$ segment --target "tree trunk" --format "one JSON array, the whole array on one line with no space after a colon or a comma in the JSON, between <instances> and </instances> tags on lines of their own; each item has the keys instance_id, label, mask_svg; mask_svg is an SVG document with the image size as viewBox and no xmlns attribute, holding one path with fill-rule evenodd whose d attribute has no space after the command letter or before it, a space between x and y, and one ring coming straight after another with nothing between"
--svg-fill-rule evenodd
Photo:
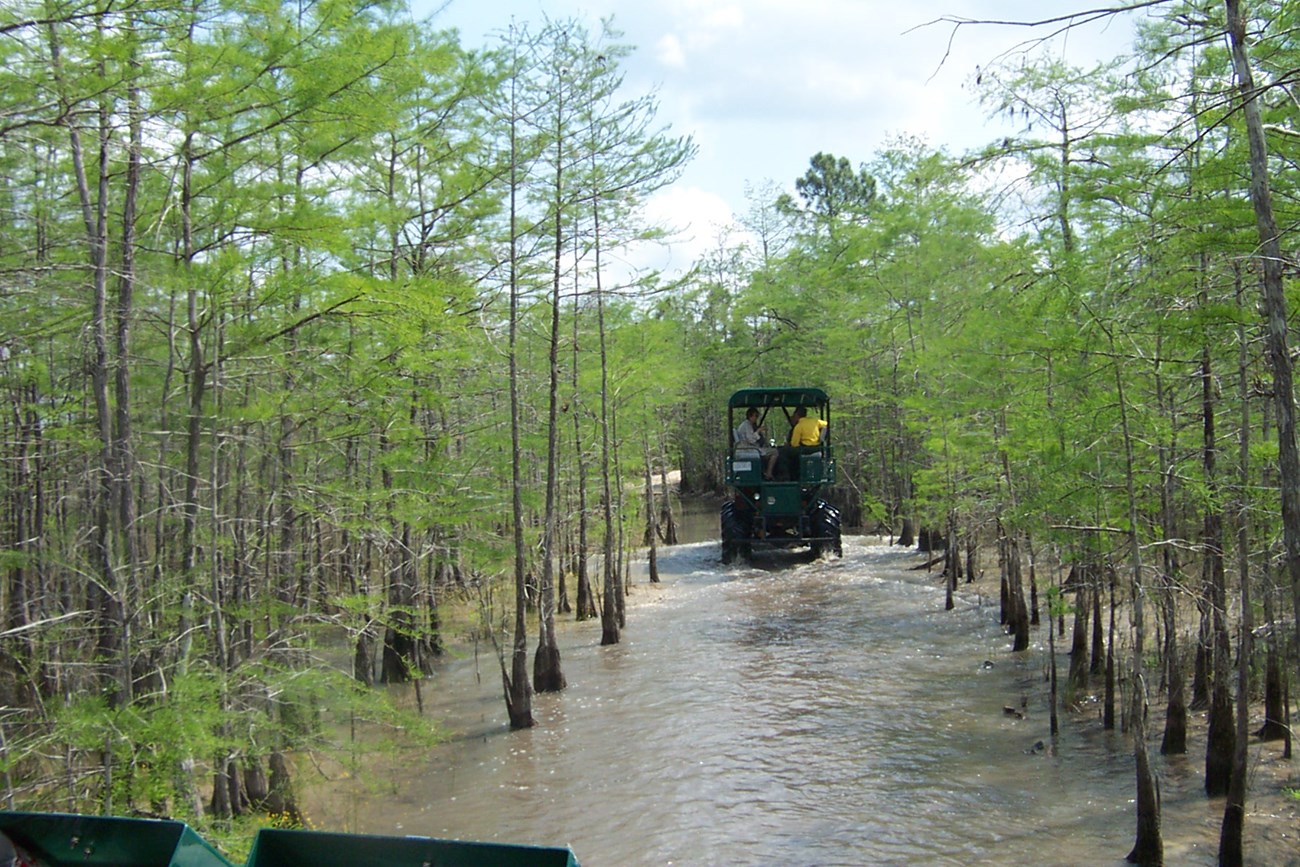
<instances>
[{"instance_id":1,"label":"tree trunk","mask_svg":"<svg viewBox=\"0 0 1300 867\"><path fill-rule=\"evenodd\" d=\"M1282 654L1272 598L1274 594L1269 590L1263 593L1264 619L1271 626L1267 643L1264 680L1264 702L1265 720L1263 726L1256 732L1257 736L1266 741L1285 739L1289 730L1285 721L1286 707L1284 699Z\"/></svg>"},{"instance_id":2,"label":"tree trunk","mask_svg":"<svg viewBox=\"0 0 1300 867\"><path fill-rule=\"evenodd\" d=\"M1104 674L1105 680L1103 703L1103 729L1114 730L1116 723L1116 681L1115 658L1116 620L1117 605L1115 589L1117 581L1109 565L1105 571L1108 580L1109 602Z\"/></svg>"},{"instance_id":3,"label":"tree trunk","mask_svg":"<svg viewBox=\"0 0 1300 867\"><path fill-rule=\"evenodd\" d=\"M1187 748L1187 715L1185 682L1178 642L1177 593L1181 582L1181 566L1175 545L1164 545L1161 552L1162 559L1160 602L1164 631L1162 654L1167 690L1166 718L1160 750L1162 755L1186 754ZM1165 539L1178 539L1179 533L1175 504L1177 483L1173 455L1177 453L1177 412L1169 405L1173 400L1167 397L1159 359L1165 355L1158 344L1156 366L1157 401L1170 421L1169 440L1161 442L1159 458L1162 474L1160 509L1162 532ZM1207 449L1213 449L1214 396L1209 344L1203 344L1201 357L1203 433L1209 436L1204 441ZM1208 306L1206 294L1202 289L1199 302L1202 307Z\"/></svg>"},{"instance_id":4,"label":"tree trunk","mask_svg":"<svg viewBox=\"0 0 1300 867\"><path fill-rule=\"evenodd\" d=\"M265 809L265 803L269 797L270 791L267 775L260 760L256 757L247 757L243 763L242 784L242 791L249 807L259 810Z\"/></svg>"},{"instance_id":5,"label":"tree trunk","mask_svg":"<svg viewBox=\"0 0 1300 867\"><path fill-rule=\"evenodd\" d=\"M601 264L599 196L593 198L593 238L595 261L595 283L600 361L601 396L600 405L602 500L604 523L603 565L604 589L601 617L602 629L601 646L620 643L620 620L619 613L622 603L622 590L620 576L614 557L614 546L616 529L613 510L613 495L611 475L613 471L613 453L610 428L612 411L609 405L609 380Z\"/></svg>"},{"instance_id":6,"label":"tree trunk","mask_svg":"<svg viewBox=\"0 0 1300 867\"><path fill-rule=\"evenodd\" d=\"M1210 693L1212 637L1210 606L1205 593L1197 594L1198 622L1196 648L1194 657L1190 707L1195 710L1203 710L1209 706Z\"/></svg>"},{"instance_id":7,"label":"tree trunk","mask_svg":"<svg viewBox=\"0 0 1300 867\"><path fill-rule=\"evenodd\" d=\"M1293 364L1288 345L1288 319L1283 270L1284 262L1271 196L1266 139L1252 71L1248 60L1245 27L1240 10L1240 0L1225 0L1226 19L1235 76L1237 81L1250 152L1250 193L1260 241L1258 263L1262 275L1261 286L1267 323L1266 344L1273 375L1273 390L1279 450L1278 460L1285 555L1293 602L1295 643L1300 647L1300 453L1297 448Z\"/></svg>"},{"instance_id":8,"label":"tree trunk","mask_svg":"<svg viewBox=\"0 0 1300 867\"><path fill-rule=\"evenodd\" d=\"M1237 562L1240 579L1240 606L1237 687L1236 737L1233 747L1231 772L1220 836L1219 867L1242 867L1244 860L1243 846L1247 787L1247 743L1249 736L1249 686L1252 655L1253 618L1249 555L1249 503L1247 495L1250 477L1249 428L1250 421L1248 356L1245 329L1238 325L1238 390L1241 407L1240 411L1238 467L1240 484L1237 506ZM1241 307L1241 294L1239 290L1237 306Z\"/></svg>"},{"instance_id":9,"label":"tree trunk","mask_svg":"<svg viewBox=\"0 0 1300 867\"><path fill-rule=\"evenodd\" d=\"M1134 638L1131 661L1132 689L1128 711L1129 730L1134 743L1137 807L1135 843L1127 858L1129 862L1152 867L1163 865L1163 843L1161 833L1161 810L1158 779L1149 762L1146 740L1147 699L1143 657L1145 640L1144 598L1145 592L1142 583L1142 550L1138 536L1139 520L1136 484L1133 437L1130 426L1122 364L1115 364L1115 382L1122 429L1128 521L1128 546L1130 551L1132 619ZM1108 333L1113 353L1115 349L1113 333Z\"/></svg>"},{"instance_id":10,"label":"tree trunk","mask_svg":"<svg viewBox=\"0 0 1300 867\"><path fill-rule=\"evenodd\" d=\"M1208 714L1209 729L1207 734L1204 789L1208 797L1217 797L1227 794L1231 780L1235 742L1232 699L1225 689L1216 688L1211 691L1211 702ZM1222 680L1227 681L1226 672Z\"/></svg>"},{"instance_id":11,"label":"tree trunk","mask_svg":"<svg viewBox=\"0 0 1300 867\"><path fill-rule=\"evenodd\" d=\"M1235 738L1233 716L1233 704L1229 686L1230 650L1225 615L1226 599L1225 586L1226 580L1221 550L1207 544L1205 554L1207 570L1210 576L1206 583L1211 611L1211 682L1205 762L1205 792L1212 797L1227 794L1231 775Z\"/></svg>"},{"instance_id":12,"label":"tree trunk","mask_svg":"<svg viewBox=\"0 0 1300 867\"><path fill-rule=\"evenodd\" d=\"M1066 696L1068 702L1076 702L1088 688L1088 628L1090 609L1089 587L1085 584L1081 584L1076 591L1076 598L1070 655L1070 664L1067 680Z\"/></svg>"},{"instance_id":13,"label":"tree trunk","mask_svg":"<svg viewBox=\"0 0 1300 867\"><path fill-rule=\"evenodd\" d=\"M134 615L140 591L139 551L136 543L135 456L132 419L131 370L131 332L134 316L134 294L136 279L136 235L135 226L140 189L143 144L141 94L135 76L139 71L140 63L133 43L130 62L132 80L128 88L128 138L126 184L123 195L121 270L119 277L115 320L115 416L113 436L113 498L120 551L121 575L115 592L121 605L121 664L126 673L122 679L126 702L132 699L131 657ZM136 23L131 15L129 28L134 35Z\"/></svg>"},{"instance_id":14,"label":"tree trunk","mask_svg":"<svg viewBox=\"0 0 1300 867\"><path fill-rule=\"evenodd\" d=\"M513 59L514 68L510 77L510 162L509 217L510 225L509 276L510 305L509 320L509 377L512 466L512 521L514 554L515 619L510 671L501 659L504 694L510 727L515 730L534 726L531 710L531 686L527 674L526 608L527 604L526 569L526 546L524 536L523 477L521 461L521 420L522 410L519 389L518 330L520 284L518 247L519 241L517 198L520 184L519 175L520 151L517 140L518 106L516 97L519 77L517 52Z\"/></svg>"},{"instance_id":15,"label":"tree trunk","mask_svg":"<svg viewBox=\"0 0 1300 867\"><path fill-rule=\"evenodd\" d=\"M572 538L567 520L559 528L557 560L556 587L556 613L561 614L570 614L573 610L568 591L568 583L567 579L572 562Z\"/></svg>"},{"instance_id":16,"label":"tree trunk","mask_svg":"<svg viewBox=\"0 0 1300 867\"><path fill-rule=\"evenodd\" d=\"M1040 604L1037 579L1036 559L1031 536L1026 536L1026 547L1029 570L1029 622L1031 627L1036 627L1040 625Z\"/></svg>"},{"instance_id":17,"label":"tree trunk","mask_svg":"<svg viewBox=\"0 0 1300 867\"><path fill-rule=\"evenodd\" d=\"M627 555L629 547L626 542L623 521L615 521L615 549L616 553L615 570L617 577L617 590L615 607L618 625L620 630L626 627L626 597L631 585L631 578L628 568ZM615 444L621 442L618 430L618 402L612 402L610 408L610 441ZM623 485L615 484L613 488L614 494L614 515L620 516L626 514ZM621 451L615 446L612 450L611 478L616 481L624 477L621 465ZM599 316L602 334L604 330L603 305ZM601 364L603 368L607 365L607 360ZM599 291L600 281L598 277L597 286ZM606 357L603 350L602 357Z\"/></svg>"},{"instance_id":18,"label":"tree trunk","mask_svg":"<svg viewBox=\"0 0 1300 867\"><path fill-rule=\"evenodd\" d=\"M1208 347L1203 347L1201 364L1203 441L1202 446L1202 465L1209 503L1203 516L1202 542L1203 584L1211 616L1211 641L1212 645L1209 712L1205 764L1205 792L1212 797L1226 794L1231 774L1234 749L1233 714L1229 684L1230 650L1226 622L1226 571L1224 561L1223 515L1221 511L1217 470L1218 445L1216 433L1213 378Z\"/></svg>"},{"instance_id":19,"label":"tree trunk","mask_svg":"<svg viewBox=\"0 0 1300 867\"><path fill-rule=\"evenodd\" d=\"M1166 713L1166 721L1160 751L1162 755L1179 755L1187 753L1187 733L1188 711L1186 700L1185 678L1178 655L1176 633L1167 625L1166 630L1165 651L1166 669L1168 680L1168 699Z\"/></svg>"},{"instance_id":20,"label":"tree trunk","mask_svg":"<svg viewBox=\"0 0 1300 867\"><path fill-rule=\"evenodd\" d=\"M416 664L418 657L418 627L415 617L415 564L413 560L411 525L401 521L399 537L388 545L388 555L384 568L389 577L387 593L387 616L389 623L385 629L381 659L381 683L390 684L406 683L419 676ZM385 489L391 489L393 484L391 474L385 469Z\"/></svg>"},{"instance_id":21,"label":"tree trunk","mask_svg":"<svg viewBox=\"0 0 1300 867\"><path fill-rule=\"evenodd\" d=\"M1089 594L1093 611L1090 663L1089 675L1098 676L1105 674L1107 656L1104 625L1102 613L1103 577L1110 574L1105 570L1096 570L1088 575L1089 587Z\"/></svg>"},{"instance_id":22,"label":"tree trunk","mask_svg":"<svg viewBox=\"0 0 1300 867\"><path fill-rule=\"evenodd\" d=\"M1008 567L1011 622L1009 628L1014 637L1012 652L1019 652L1028 650L1030 642L1030 623L1027 604L1025 599L1019 548L1017 540L1012 538L1008 540Z\"/></svg>"},{"instance_id":23,"label":"tree trunk","mask_svg":"<svg viewBox=\"0 0 1300 867\"><path fill-rule=\"evenodd\" d=\"M582 419L585 414L579 397L580 391L578 376L578 339L579 303L577 286L575 284L574 303L574 333L573 337L574 357L572 376L573 395L571 409L573 421L573 440L576 459L578 498L576 549L572 558L577 582L575 620L582 621L595 618L598 612L592 587L589 566L589 535L590 519L588 501L587 463L584 459L585 438L582 429Z\"/></svg>"},{"instance_id":24,"label":"tree trunk","mask_svg":"<svg viewBox=\"0 0 1300 867\"><path fill-rule=\"evenodd\" d=\"M1293 743L1290 708L1290 692L1289 688L1290 680L1288 675L1284 672L1283 679L1283 706L1285 714L1284 721L1284 746L1282 758L1289 761L1292 757Z\"/></svg>"},{"instance_id":25,"label":"tree trunk","mask_svg":"<svg viewBox=\"0 0 1300 867\"><path fill-rule=\"evenodd\" d=\"M559 468L558 450L559 438L559 399L560 376L559 357L561 333L561 267L563 255L563 221L566 214L564 187L564 146L565 138L562 84L555 88L560 105L555 112L555 157L553 187L553 264L548 355L548 398L547 453L540 584L538 598L538 643L533 665L533 685L536 692L558 692L566 687L555 630L555 557L557 552Z\"/></svg>"},{"instance_id":26,"label":"tree trunk","mask_svg":"<svg viewBox=\"0 0 1300 867\"><path fill-rule=\"evenodd\" d=\"M659 532L657 526L657 508L648 435L642 430L644 466L644 484L646 508L646 536L648 567L648 578L651 583L659 583L660 579L658 571L657 556L657 549Z\"/></svg>"},{"instance_id":27,"label":"tree trunk","mask_svg":"<svg viewBox=\"0 0 1300 867\"><path fill-rule=\"evenodd\" d=\"M95 614L96 658L102 688L112 707L122 704L129 686L129 671L122 663L123 614L113 547L114 446L112 436L112 413L109 398L108 324L107 319L108 238L111 125L106 95L101 97L95 116L98 120L97 187L92 194L85 159L86 154L77 124L79 116L64 93L61 46L56 23L47 24L52 72L62 108L61 118L67 129L90 270L92 354L90 376L100 450L95 475L93 517L91 539L92 575L86 590L87 601Z\"/></svg>"},{"instance_id":28,"label":"tree trunk","mask_svg":"<svg viewBox=\"0 0 1300 867\"><path fill-rule=\"evenodd\" d=\"M1003 527L999 523L998 530L998 538L996 547L998 556L999 578L999 609L1000 625L1005 628L1012 622L1012 609L1008 557L1008 541Z\"/></svg>"},{"instance_id":29,"label":"tree trunk","mask_svg":"<svg viewBox=\"0 0 1300 867\"><path fill-rule=\"evenodd\" d=\"M960 559L955 538L956 534L955 523L955 513L950 511L949 516L947 537L944 549L944 560L943 575L945 579L945 610L953 610L955 606L955 592L958 581L960 569Z\"/></svg>"},{"instance_id":30,"label":"tree trunk","mask_svg":"<svg viewBox=\"0 0 1300 867\"><path fill-rule=\"evenodd\" d=\"M1163 845L1161 833L1160 814L1161 809L1158 779L1151 768L1145 742L1145 723L1135 720L1136 725L1134 729L1137 788L1137 826L1135 844L1126 857L1128 862L1146 867L1161 867L1163 863ZM1144 716L1144 711L1135 708L1134 713L1139 717Z\"/></svg>"},{"instance_id":31,"label":"tree trunk","mask_svg":"<svg viewBox=\"0 0 1300 867\"><path fill-rule=\"evenodd\" d=\"M209 809L212 816L219 819L228 819L233 815L233 811L228 784L228 778L223 770L218 770L213 773L213 795L209 805ZM224 768L225 760L224 756L218 756L216 760L218 768Z\"/></svg>"},{"instance_id":32,"label":"tree trunk","mask_svg":"<svg viewBox=\"0 0 1300 867\"><path fill-rule=\"evenodd\" d=\"M659 453L661 476L661 486L663 493L663 504L660 525L663 529L662 539L666 545L677 545L679 540L673 505L672 491L670 490L668 473L669 457L666 440L666 433L661 429L659 439Z\"/></svg>"},{"instance_id":33,"label":"tree trunk","mask_svg":"<svg viewBox=\"0 0 1300 867\"><path fill-rule=\"evenodd\" d=\"M1049 628L1048 634L1049 646L1049 669L1050 697L1049 731L1054 740L1059 734L1058 698L1059 694L1058 671L1056 648L1057 628L1057 618L1053 617L1049 606L1048 622ZM1059 602L1061 597L1052 594L1059 592L1059 588L1053 588L1049 593L1049 599Z\"/></svg>"},{"instance_id":34,"label":"tree trunk","mask_svg":"<svg viewBox=\"0 0 1300 867\"><path fill-rule=\"evenodd\" d=\"M370 644L370 639L367 628L360 629L356 637L354 657L354 677L363 685L369 688L375 685L372 655Z\"/></svg>"},{"instance_id":35,"label":"tree trunk","mask_svg":"<svg viewBox=\"0 0 1300 867\"><path fill-rule=\"evenodd\" d=\"M564 183L566 135L564 105L564 85L558 81L554 90L558 102L554 113L555 127L553 131L555 152L552 196L553 244L550 336L548 350L548 405L546 487L541 555L542 559L538 605L539 623L538 644L534 660L533 685L536 692L557 692L566 686L555 631L555 559L557 551L559 492L559 403L560 373L559 358L561 334L561 280L563 252L563 224L567 213ZM574 364L578 360L575 347Z\"/></svg>"},{"instance_id":36,"label":"tree trunk","mask_svg":"<svg viewBox=\"0 0 1300 867\"><path fill-rule=\"evenodd\" d=\"M266 803L268 813L281 818L282 823L291 828L303 827L303 816L297 804L289 765L283 753L277 749L271 755L269 761L269 791Z\"/></svg>"},{"instance_id":37,"label":"tree trunk","mask_svg":"<svg viewBox=\"0 0 1300 867\"><path fill-rule=\"evenodd\" d=\"M577 548L573 557L573 561L577 584L575 620L582 621L595 618L598 614L589 568L589 532L590 524L587 464L585 459L586 440L582 428L582 422L587 413L583 406L579 374L580 350L581 294L579 284L575 278L573 287L572 324L571 406L570 410L573 422L573 452L576 459L578 508L577 513Z\"/></svg>"}]
</instances>

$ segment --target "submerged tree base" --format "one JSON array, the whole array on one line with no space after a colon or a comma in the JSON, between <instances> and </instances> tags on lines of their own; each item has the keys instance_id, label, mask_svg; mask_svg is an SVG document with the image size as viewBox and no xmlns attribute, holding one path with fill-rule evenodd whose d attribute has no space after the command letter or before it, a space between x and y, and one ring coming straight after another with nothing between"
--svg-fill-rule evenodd
<instances>
[{"instance_id":1,"label":"submerged tree base","mask_svg":"<svg viewBox=\"0 0 1300 867\"><path fill-rule=\"evenodd\" d=\"M558 692L564 690L567 685L561 666L560 652L558 646L550 645L544 645L539 647L534 658L533 687L537 693L550 692Z\"/></svg>"}]
</instances>

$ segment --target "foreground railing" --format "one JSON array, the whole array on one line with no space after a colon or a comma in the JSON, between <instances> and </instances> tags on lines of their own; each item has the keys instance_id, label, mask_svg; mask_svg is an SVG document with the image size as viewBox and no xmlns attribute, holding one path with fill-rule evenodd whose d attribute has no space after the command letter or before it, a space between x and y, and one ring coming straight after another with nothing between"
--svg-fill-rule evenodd
<instances>
[{"instance_id":1,"label":"foreground railing","mask_svg":"<svg viewBox=\"0 0 1300 867\"><path fill-rule=\"evenodd\" d=\"M103 867L235 867L185 823L179 821L0 811L0 867L71 867L76 864ZM443 840L420 837L393 837L310 831L262 829L256 834L246 867L479 867L579 867L570 849L532 846Z\"/></svg>"}]
</instances>

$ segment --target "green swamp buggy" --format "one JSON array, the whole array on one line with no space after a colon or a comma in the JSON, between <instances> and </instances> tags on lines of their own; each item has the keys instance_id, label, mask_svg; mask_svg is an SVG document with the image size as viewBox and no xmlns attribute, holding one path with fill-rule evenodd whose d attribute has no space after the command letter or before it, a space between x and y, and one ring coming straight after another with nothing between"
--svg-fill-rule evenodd
<instances>
[{"instance_id":1,"label":"green swamp buggy","mask_svg":"<svg viewBox=\"0 0 1300 867\"><path fill-rule=\"evenodd\" d=\"M732 394L728 402L728 435L731 441L727 451L725 480L730 492L720 511L722 560L728 563L750 556L757 548L810 548L815 558L831 552L842 557L840 512L825 499L822 492L835 482L835 466L831 446L829 425L825 427L819 445L798 447L787 445L796 409L804 406L809 416L829 422L829 398L822 389L803 387L742 389ZM759 425L767 430L763 450L737 445L734 433L751 407L759 412ZM778 450L771 480L764 475L770 448Z\"/></svg>"}]
</instances>

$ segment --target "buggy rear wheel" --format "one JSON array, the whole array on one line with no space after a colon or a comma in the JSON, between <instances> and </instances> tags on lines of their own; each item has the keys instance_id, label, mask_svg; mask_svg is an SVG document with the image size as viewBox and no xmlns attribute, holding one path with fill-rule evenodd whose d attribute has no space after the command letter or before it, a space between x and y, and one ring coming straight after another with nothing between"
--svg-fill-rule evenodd
<instances>
[{"instance_id":1,"label":"buggy rear wheel","mask_svg":"<svg viewBox=\"0 0 1300 867\"><path fill-rule=\"evenodd\" d=\"M811 530L815 540L812 544L813 553L817 557L832 553L837 557L842 557L841 525L839 511L824 500L819 500L812 511L811 518Z\"/></svg>"},{"instance_id":2,"label":"buggy rear wheel","mask_svg":"<svg viewBox=\"0 0 1300 867\"><path fill-rule=\"evenodd\" d=\"M727 501L720 509L720 528L722 561L727 564L733 563L738 559L747 559L751 553L750 534L742 516L738 514L734 501Z\"/></svg>"}]
</instances>

